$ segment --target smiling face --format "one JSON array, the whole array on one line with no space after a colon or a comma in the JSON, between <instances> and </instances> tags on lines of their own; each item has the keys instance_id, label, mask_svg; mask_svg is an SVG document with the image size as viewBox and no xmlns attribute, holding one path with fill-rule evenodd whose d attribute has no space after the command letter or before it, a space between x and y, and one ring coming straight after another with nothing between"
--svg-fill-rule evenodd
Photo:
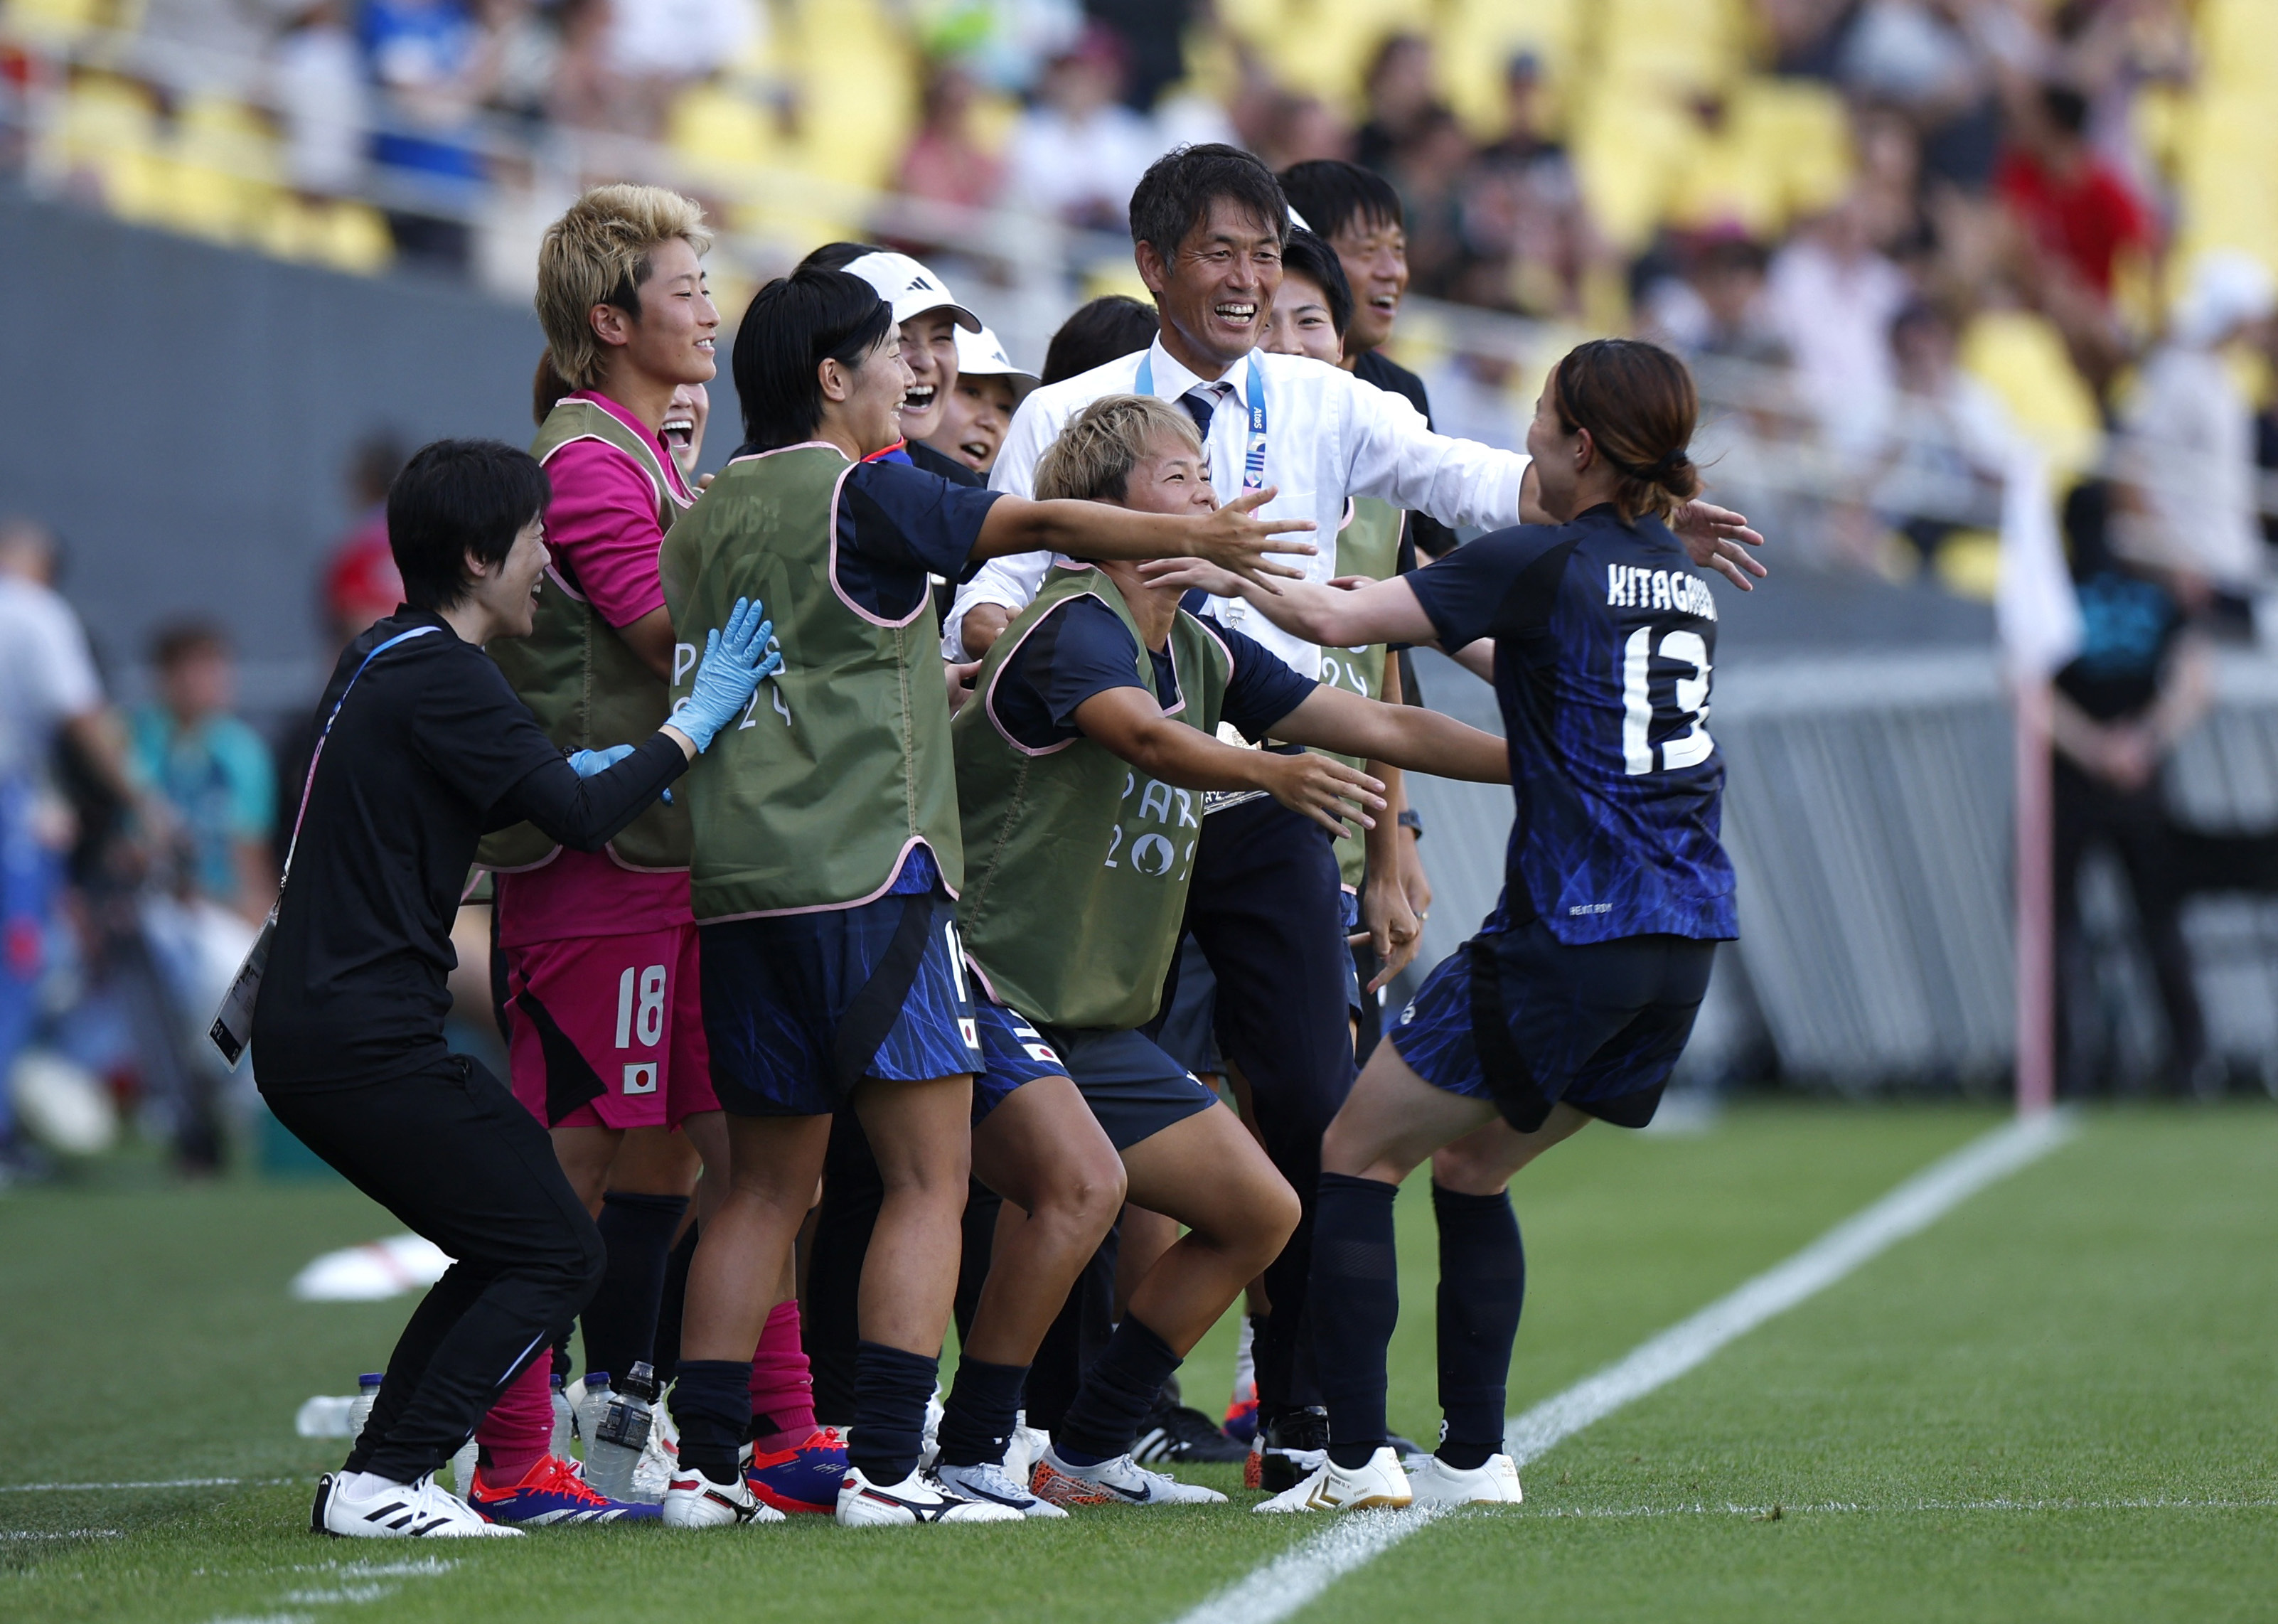
<instances>
[{"instance_id":1,"label":"smiling face","mask_svg":"<svg viewBox=\"0 0 2278 1624\"><path fill-rule=\"evenodd\" d=\"M1184 364L1207 363L1214 378L1264 340L1266 318L1282 280L1281 244L1276 229L1227 198L1216 198L1166 264L1151 243L1137 243L1135 254L1143 280L1155 295L1167 336L1174 331L1187 352Z\"/></svg>"},{"instance_id":2,"label":"smiling face","mask_svg":"<svg viewBox=\"0 0 2278 1624\"><path fill-rule=\"evenodd\" d=\"M1315 281L1299 272L1286 270L1270 312L1265 347L1270 353L1308 356L1336 366L1342 361L1342 341L1334 327L1326 295Z\"/></svg>"},{"instance_id":3,"label":"smiling face","mask_svg":"<svg viewBox=\"0 0 2278 1624\"><path fill-rule=\"evenodd\" d=\"M1389 340L1409 280L1406 236L1402 226L1356 215L1330 240L1352 287L1356 306L1346 337L1354 354L1377 349Z\"/></svg>"},{"instance_id":4,"label":"smiling face","mask_svg":"<svg viewBox=\"0 0 2278 1624\"><path fill-rule=\"evenodd\" d=\"M912 440L932 440L940 432L949 397L958 379L955 338L956 318L947 309L921 312L899 325L898 343L901 358L913 379L901 411L901 436Z\"/></svg>"},{"instance_id":5,"label":"smiling face","mask_svg":"<svg viewBox=\"0 0 2278 1624\"><path fill-rule=\"evenodd\" d=\"M637 289L641 318L634 322L615 305L597 305L592 313L596 332L607 344L622 350L624 364L646 379L675 385L707 383L717 372L714 345L721 318L709 295L700 259L686 241L675 237L657 246L650 254L652 273Z\"/></svg>"},{"instance_id":6,"label":"smiling face","mask_svg":"<svg viewBox=\"0 0 2278 1624\"><path fill-rule=\"evenodd\" d=\"M470 554L466 562L470 584L466 594L488 614L492 637L522 638L532 632L538 595L550 554L543 542L543 516L535 516L519 530L505 558L496 564L485 565Z\"/></svg>"},{"instance_id":7,"label":"smiling face","mask_svg":"<svg viewBox=\"0 0 2278 1624\"><path fill-rule=\"evenodd\" d=\"M860 460L888 448L903 439L903 405L913 381L912 372L903 358L898 335L891 328L852 369L827 356L818 369L824 401L821 433Z\"/></svg>"},{"instance_id":8,"label":"smiling face","mask_svg":"<svg viewBox=\"0 0 2278 1624\"><path fill-rule=\"evenodd\" d=\"M1001 374L960 374L942 413L942 424L929 443L978 471L988 472L992 468L1016 407L1015 392L1012 379Z\"/></svg>"},{"instance_id":9,"label":"smiling face","mask_svg":"<svg viewBox=\"0 0 2278 1624\"><path fill-rule=\"evenodd\" d=\"M1146 455L1135 463L1127 478L1123 506L1135 510L1181 517L1208 515L1219 507L1218 498L1204 473L1202 451L1183 439L1168 433L1158 433L1150 439Z\"/></svg>"},{"instance_id":10,"label":"smiling face","mask_svg":"<svg viewBox=\"0 0 2278 1624\"><path fill-rule=\"evenodd\" d=\"M708 415L708 392L701 383L684 383L675 387L660 432L684 477L692 477L700 445L704 425Z\"/></svg>"}]
</instances>

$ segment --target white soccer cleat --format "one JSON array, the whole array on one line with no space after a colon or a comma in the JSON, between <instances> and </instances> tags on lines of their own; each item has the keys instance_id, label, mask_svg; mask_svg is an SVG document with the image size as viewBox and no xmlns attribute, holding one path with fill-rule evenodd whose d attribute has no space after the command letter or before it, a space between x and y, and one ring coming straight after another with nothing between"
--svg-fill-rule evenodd
<instances>
[{"instance_id":1,"label":"white soccer cleat","mask_svg":"<svg viewBox=\"0 0 2278 1624\"><path fill-rule=\"evenodd\" d=\"M1475 1470L1462 1471L1446 1466L1434 1456L1426 1456L1408 1469L1413 1503L1418 1505L1519 1505L1523 1500L1522 1490L1515 1462L1508 1453L1497 1453Z\"/></svg>"},{"instance_id":2,"label":"white soccer cleat","mask_svg":"<svg viewBox=\"0 0 2278 1624\"><path fill-rule=\"evenodd\" d=\"M325 1474L320 1478L311 1513L311 1531L342 1537L378 1538L522 1536L522 1529L489 1521L467 1504L434 1485L431 1474L409 1484L384 1482L363 1496L352 1493L344 1486L341 1475Z\"/></svg>"},{"instance_id":3,"label":"white soccer cleat","mask_svg":"<svg viewBox=\"0 0 2278 1624\"><path fill-rule=\"evenodd\" d=\"M1379 1447L1363 1467L1348 1472L1328 1459L1295 1486L1254 1505L1253 1512L1270 1514L1377 1508L1400 1508L1409 1506L1414 1498L1409 1478L1390 1446Z\"/></svg>"},{"instance_id":4,"label":"white soccer cleat","mask_svg":"<svg viewBox=\"0 0 2278 1624\"><path fill-rule=\"evenodd\" d=\"M1025 1411L1021 1411L1019 1421L1008 1442L1004 1464L1005 1474L1020 1484L1030 1482L1035 1466L1051 1444L1050 1434L1043 1429L1028 1426L1025 1421Z\"/></svg>"},{"instance_id":5,"label":"white soccer cleat","mask_svg":"<svg viewBox=\"0 0 2278 1624\"><path fill-rule=\"evenodd\" d=\"M1090 1467L1074 1467L1063 1459L1056 1449L1048 1445L1033 1469L1029 1488L1039 1498L1059 1506L1191 1505L1224 1503L1227 1497L1215 1490L1179 1482L1166 1475L1142 1468L1128 1453Z\"/></svg>"},{"instance_id":6,"label":"white soccer cleat","mask_svg":"<svg viewBox=\"0 0 2278 1624\"><path fill-rule=\"evenodd\" d=\"M939 1466L936 1471L940 1482L950 1491L967 1498L1012 1507L1026 1517L1042 1520L1064 1519L1069 1514L1066 1510L1040 1498L1025 1488L1021 1479L1013 1475L1008 1465L985 1462L971 1466Z\"/></svg>"},{"instance_id":7,"label":"white soccer cleat","mask_svg":"<svg viewBox=\"0 0 2278 1624\"><path fill-rule=\"evenodd\" d=\"M943 1481L917 1470L897 1484L874 1485L860 1470L851 1466L845 1470L835 1512L836 1522L846 1528L905 1527L932 1523L1019 1522L1025 1520L1023 1512L1008 1505L969 1497L944 1487Z\"/></svg>"},{"instance_id":8,"label":"white soccer cleat","mask_svg":"<svg viewBox=\"0 0 2278 1624\"><path fill-rule=\"evenodd\" d=\"M669 1528L694 1528L785 1522L785 1514L759 1499L740 1471L731 1484L716 1483L693 1467L676 1468L663 1493L661 1521Z\"/></svg>"}]
</instances>

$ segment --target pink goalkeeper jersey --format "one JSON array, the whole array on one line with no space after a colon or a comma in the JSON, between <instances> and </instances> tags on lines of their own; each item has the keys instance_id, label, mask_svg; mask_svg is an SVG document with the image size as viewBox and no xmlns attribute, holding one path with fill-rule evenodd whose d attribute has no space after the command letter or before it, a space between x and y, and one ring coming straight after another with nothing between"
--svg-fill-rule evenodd
<instances>
[{"instance_id":1,"label":"pink goalkeeper jersey","mask_svg":"<svg viewBox=\"0 0 2278 1624\"><path fill-rule=\"evenodd\" d=\"M661 540L654 486L647 473L623 451L603 441L587 440L560 447L545 464L554 492L546 521L546 541L560 569L612 626L622 628L665 606L658 563ZM540 869L496 877L501 946L577 938L645 932L692 923L687 874L638 873L622 867L606 852L588 854L563 847ZM572 396L600 406L639 435L649 433L624 407L593 390ZM680 504L692 500L661 436L651 436Z\"/></svg>"}]
</instances>

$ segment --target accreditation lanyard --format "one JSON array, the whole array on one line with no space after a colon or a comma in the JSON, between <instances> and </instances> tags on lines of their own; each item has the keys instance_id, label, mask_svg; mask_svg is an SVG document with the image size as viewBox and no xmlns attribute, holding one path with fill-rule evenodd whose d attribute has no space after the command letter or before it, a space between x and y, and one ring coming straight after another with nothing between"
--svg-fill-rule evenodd
<instances>
[{"instance_id":1,"label":"accreditation lanyard","mask_svg":"<svg viewBox=\"0 0 2278 1624\"><path fill-rule=\"evenodd\" d=\"M435 625L421 625L397 634L372 648L359 664L328 716L316 741L304 782L303 791L280 873L279 886L280 899L312 791L317 767L331 732L350 693L364 671L378 655L401 644L440 630Z\"/></svg>"},{"instance_id":2,"label":"accreditation lanyard","mask_svg":"<svg viewBox=\"0 0 2278 1624\"><path fill-rule=\"evenodd\" d=\"M1259 361L1255 352L1248 358L1246 399L1247 417L1245 460L1242 483L1243 491L1264 489L1267 440L1267 413ZM1134 392L1145 397L1155 395L1150 350L1143 355L1134 385Z\"/></svg>"},{"instance_id":3,"label":"accreditation lanyard","mask_svg":"<svg viewBox=\"0 0 2278 1624\"><path fill-rule=\"evenodd\" d=\"M276 927L283 892L311 793L317 768L328 737L357 680L378 655L398 645L440 630L436 625L422 625L394 635L370 651L354 672L316 739L292 833L280 874L279 896L216 1011L207 1035L233 1071L250 1042L253 1016Z\"/></svg>"}]
</instances>

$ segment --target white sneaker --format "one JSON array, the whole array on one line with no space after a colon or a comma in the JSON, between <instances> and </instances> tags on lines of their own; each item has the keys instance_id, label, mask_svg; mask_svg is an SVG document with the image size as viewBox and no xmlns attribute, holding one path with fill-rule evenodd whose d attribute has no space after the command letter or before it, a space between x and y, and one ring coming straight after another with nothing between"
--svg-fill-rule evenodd
<instances>
[{"instance_id":1,"label":"white sneaker","mask_svg":"<svg viewBox=\"0 0 2278 1624\"><path fill-rule=\"evenodd\" d=\"M1008 1442L1004 1464L1005 1474L1017 1483L1025 1484L1030 1481L1035 1465L1041 1459L1051 1443L1049 1432L1026 1425L1025 1411L1021 1411L1014 1430Z\"/></svg>"},{"instance_id":2,"label":"white sneaker","mask_svg":"<svg viewBox=\"0 0 2278 1624\"><path fill-rule=\"evenodd\" d=\"M1371 1508L1406 1508L1414 1498L1408 1478L1392 1448L1386 1446L1378 1448L1364 1467L1348 1472L1328 1459L1296 1486L1254 1505L1253 1512L1271 1514Z\"/></svg>"},{"instance_id":3,"label":"white sneaker","mask_svg":"<svg viewBox=\"0 0 2278 1624\"><path fill-rule=\"evenodd\" d=\"M859 1468L849 1467L845 1475L836 1507L836 1521L842 1527L889 1527L937 1523L1019 1522L1025 1520L1022 1512L1007 1504L967 1497L946 1488L941 1480L917 1470L898 1483L874 1485Z\"/></svg>"},{"instance_id":4,"label":"white sneaker","mask_svg":"<svg viewBox=\"0 0 2278 1624\"><path fill-rule=\"evenodd\" d=\"M1064 1509L1042 1499L1028 1490L1005 1463L985 1462L970 1466L939 1466L936 1471L940 1482L950 1491L967 1498L1010 1506L1019 1511L1025 1517L1042 1520L1062 1519L1070 1514Z\"/></svg>"},{"instance_id":5,"label":"white sneaker","mask_svg":"<svg viewBox=\"0 0 2278 1624\"><path fill-rule=\"evenodd\" d=\"M739 1470L732 1484L715 1483L695 1467L677 1467L667 1484L661 1501L661 1521L669 1528L697 1528L750 1524L780 1523L787 1520L784 1513L759 1500Z\"/></svg>"},{"instance_id":6,"label":"white sneaker","mask_svg":"<svg viewBox=\"0 0 2278 1624\"><path fill-rule=\"evenodd\" d=\"M1408 1468L1413 1500L1416 1505L1520 1504L1524 1497L1514 1459L1507 1453L1497 1453L1475 1470L1461 1471L1446 1466L1434 1456L1425 1456L1420 1463Z\"/></svg>"},{"instance_id":7,"label":"white sneaker","mask_svg":"<svg viewBox=\"0 0 2278 1624\"><path fill-rule=\"evenodd\" d=\"M1087 1467L1068 1464L1052 1446L1047 1445L1033 1471L1029 1488L1038 1498L1060 1506L1189 1505L1225 1503L1227 1496L1205 1487L1184 1483L1166 1475L1141 1468L1128 1453Z\"/></svg>"},{"instance_id":8,"label":"white sneaker","mask_svg":"<svg viewBox=\"0 0 2278 1624\"><path fill-rule=\"evenodd\" d=\"M311 1512L311 1531L337 1536L371 1538L522 1536L522 1529L491 1522L467 1504L434 1485L431 1474L409 1484L381 1482L376 1490L362 1496L349 1492L340 1475L325 1474L320 1478Z\"/></svg>"}]
</instances>

